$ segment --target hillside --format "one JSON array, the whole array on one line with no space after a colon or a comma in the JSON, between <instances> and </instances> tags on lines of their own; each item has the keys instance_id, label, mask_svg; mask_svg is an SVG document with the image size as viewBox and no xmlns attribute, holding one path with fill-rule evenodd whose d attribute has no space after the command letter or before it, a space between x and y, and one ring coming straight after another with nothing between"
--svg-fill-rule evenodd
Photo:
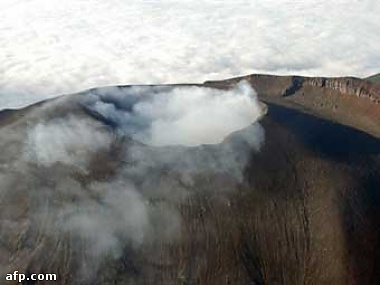
<instances>
[{"instance_id":1,"label":"hillside","mask_svg":"<svg viewBox=\"0 0 380 285\"><path fill-rule=\"evenodd\" d=\"M195 146L152 146L119 133L125 130L133 134L147 123L130 116L133 105L141 97L177 90L181 85L142 87L124 86L94 89L48 101L24 109L0 112L0 277L15 270L28 273L45 272L58 274L58 284L98 285L121 284L335 284L347 285L380 284L379 260L380 256L380 86L355 78L308 78L292 76L250 75L221 81L210 81L179 91L191 92L192 87L229 90L244 78L256 91L265 108L257 122L228 136L221 143ZM257 135L264 135L263 141L257 141ZM151 114L162 111L149 109Z\"/></svg>"}]
</instances>

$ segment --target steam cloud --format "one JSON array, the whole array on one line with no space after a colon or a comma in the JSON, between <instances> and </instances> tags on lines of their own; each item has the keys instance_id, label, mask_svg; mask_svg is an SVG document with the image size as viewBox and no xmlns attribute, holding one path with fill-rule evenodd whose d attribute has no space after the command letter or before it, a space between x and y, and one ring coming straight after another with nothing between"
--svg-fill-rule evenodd
<instances>
[{"instance_id":1,"label":"steam cloud","mask_svg":"<svg viewBox=\"0 0 380 285\"><path fill-rule=\"evenodd\" d=\"M0 145L4 153L0 160L0 233L0 274L14 270L38 272L47 266L58 273L74 266L74 278L89 281L96 275L100 267L104 268L125 254L125 250L138 248L143 244L152 244L175 239L181 230L181 217L177 209L185 198L199 191L232 191L241 180L244 168L252 151L258 151L264 140L264 131L257 121L266 111L256 98L255 93L247 83L242 82L234 89L225 91L198 87L160 87L100 88L45 104L30 111L25 118L12 125L3 127ZM203 176L209 177L206 185L198 180ZM13 246L12 240L21 241L16 251Z\"/></svg>"},{"instance_id":2,"label":"steam cloud","mask_svg":"<svg viewBox=\"0 0 380 285\"><path fill-rule=\"evenodd\" d=\"M210 88L192 87L173 88L168 90L158 87L148 88L153 93L147 93L147 87L134 87L124 93L119 91L115 88L102 89L92 100L91 109L116 124L123 133L146 144L158 146L171 145L197 146L203 144L212 144L219 143L228 135L249 125L262 115L262 109L258 103L256 94L247 82L240 82L234 90L224 91Z\"/></svg>"},{"instance_id":3,"label":"steam cloud","mask_svg":"<svg viewBox=\"0 0 380 285\"><path fill-rule=\"evenodd\" d=\"M174 1L100 0L87 1L69 0L0 0L0 109L21 107L60 94L67 94L98 86L125 84L148 84L190 82L200 82L252 73L266 73L335 76L351 75L366 76L379 72L380 52L380 19L380 6L378 0L364 0L360 1L344 0L335 1L321 0L305 1L283 0L240 0L230 1L202 0L195 5L189 0Z\"/></svg>"}]
</instances>

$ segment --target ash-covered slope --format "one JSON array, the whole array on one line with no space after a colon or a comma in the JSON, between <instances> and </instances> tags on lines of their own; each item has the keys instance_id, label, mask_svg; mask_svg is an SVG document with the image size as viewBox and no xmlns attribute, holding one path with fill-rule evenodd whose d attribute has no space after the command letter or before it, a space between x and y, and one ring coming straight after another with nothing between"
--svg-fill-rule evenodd
<instances>
[{"instance_id":1,"label":"ash-covered slope","mask_svg":"<svg viewBox=\"0 0 380 285\"><path fill-rule=\"evenodd\" d=\"M353 96L342 91L312 83L296 77L247 76L246 80L257 90L259 97L267 103L256 123L229 135L221 143L193 146L154 146L138 141L147 118L130 111L136 100L134 87L96 89L3 114L0 123L0 205L0 277L15 270L27 273L57 273L59 284L380 284L379 260L380 256L380 157L379 124L369 124L378 120L379 104L370 98ZM160 92L174 96L181 91L197 95L198 89L176 86L138 88L139 96L160 96ZM221 82L206 82L205 86L226 89L234 87L238 79ZM173 109L159 100L158 108L149 110L149 114ZM202 108L193 118L202 118ZM156 118L166 118L159 112ZM205 120L195 124L208 124Z\"/></svg>"}]
</instances>

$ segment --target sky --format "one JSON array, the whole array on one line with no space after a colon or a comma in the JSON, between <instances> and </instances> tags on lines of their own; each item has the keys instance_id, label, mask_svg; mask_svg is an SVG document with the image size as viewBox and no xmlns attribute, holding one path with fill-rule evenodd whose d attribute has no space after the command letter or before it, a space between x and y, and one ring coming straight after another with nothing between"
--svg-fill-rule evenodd
<instances>
[{"instance_id":1,"label":"sky","mask_svg":"<svg viewBox=\"0 0 380 285\"><path fill-rule=\"evenodd\" d=\"M376 0L304 0L236 0L232 1L200 0L165 0L159 1L113 0L0 0L0 109L20 107L62 94L72 93L93 87L128 84L198 83L207 80L220 79L252 73L291 74L314 76L367 76L380 71L380 2Z\"/></svg>"}]
</instances>

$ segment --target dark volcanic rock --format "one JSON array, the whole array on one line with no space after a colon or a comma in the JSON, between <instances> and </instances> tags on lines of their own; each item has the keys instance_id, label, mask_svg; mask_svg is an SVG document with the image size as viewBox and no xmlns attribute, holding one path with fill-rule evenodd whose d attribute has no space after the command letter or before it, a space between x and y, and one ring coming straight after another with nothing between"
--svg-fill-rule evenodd
<instances>
[{"instance_id":1,"label":"dark volcanic rock","mask_svg":"<svg viewBox=\"0 0 380 285\"><path fill-rule=\"evenodd\" d=\"M221 81L206 81L205 84L207 86L227 88L232 86L237 82L243 79L249 81L259 94L272 95L289 96L293 94L304 86L311 86L328 89L335 90L343 94L352 95L372 100L375 104L380 104L380 85L357 78L344 77L340 78L311 77L291 76L256 75L245 76Z\"/></svg>"},{"instance_id":2,"label":"dark volcanic rock","mask_svg":"<svg viewBox=\"0 0 380 285\"><path fill-rule=\"evenodd\" d=\"M323 88L327 88L340 91L340 93L345 94L361 97L372 100L375 104L380 104L380 86L376 84L370 83L372 82L367 82L357 78L315 78L311 79L305 79L304 84L315 86Z\"/></svg>"},{"instance_id":3,"label":"dark volcanic rock","mask_svg":"<svg viewBox=\"0 0 380 285\"><path fill-rule=\"evenodd\" d=\"M380 148L378 116L378 89L374 85L350 78L308 78L288 76L251 75L244 77L257 90L259 97L267 103L268 113L259 121L265 131L265 142L260 151L251 148L241 138L246 130L232 134L222 144L189 148L174 147L162 148L148 147L116 134L113 125L83 107L78 95L51 101L22 110L0 113L0 278L16 270L29 273L58 273L58 281L53 284L97 285L106 284L237 284L328 284L345 285L380 284ZM29 153L24 153L31 129L54 123L64 131L64 135L49 127L38 135L56 136L58 147L68 136L80 146L79 150L69 148L59 163L49 164L49 155L43 156L47 164L23 160ZM90 128L94 138L88 145L99 143L103 146L90 151L81 144L86 130L83 126ZM203 86L228 89L242 78L207 83ZM231 175L226 162L231 161L242 167L242 177ZM88 156L86 170L70 162ZM46 145L37 146L51 154L52 146L46 139ZM198 171L188 173L189 162L194 162ZM225 159L226 149L228 154L236 153L245 155ZM210 168L202 168L205 162L214 162ZM101 139L98 134L105 134L110 143ZM139 165L136 155L145 163ZM77 130L72 137L70 129Z\"/></svg>"}]
</instances>

